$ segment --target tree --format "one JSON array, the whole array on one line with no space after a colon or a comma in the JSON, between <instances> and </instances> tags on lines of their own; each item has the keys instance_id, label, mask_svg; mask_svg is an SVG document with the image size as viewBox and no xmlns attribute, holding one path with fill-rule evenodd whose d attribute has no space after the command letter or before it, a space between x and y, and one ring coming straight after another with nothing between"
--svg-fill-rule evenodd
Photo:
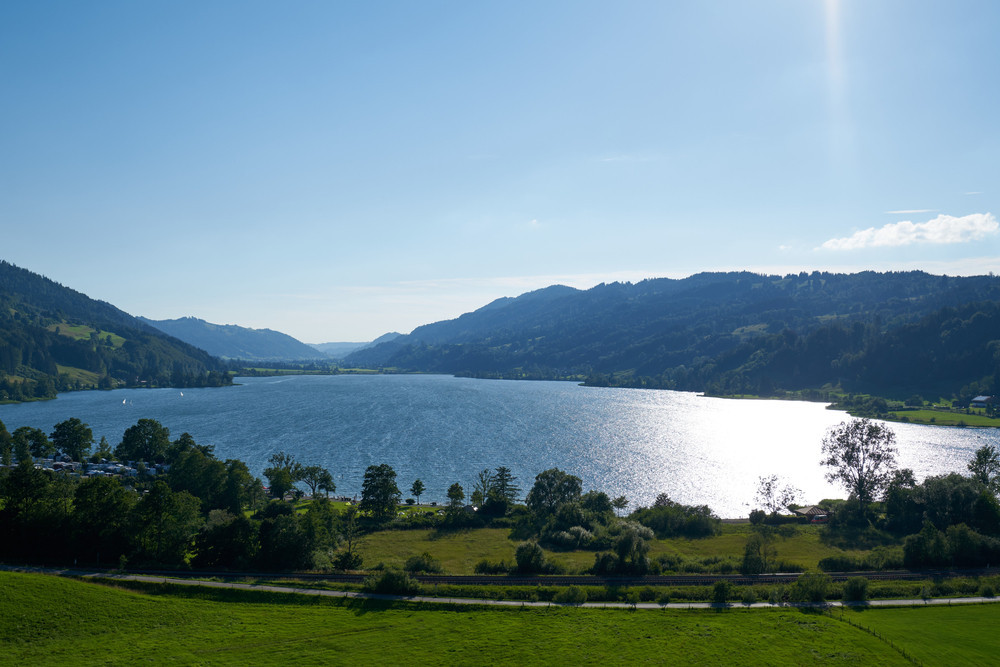
<instances>
[{"instance_id":1,"label":"tree","mask_svg":"<svg viewBox=\"0 0 1000 667\"><path fill-rule=\"evenodd\" d=\"M140 461L156 463L161 463L165 461L167 451L170 446L169 430L154 419L140 419L136 424L126 430L121 441L115 450L115 457L122 461Z\"/></svg>"},{"instance_id":2,"label":"tree","mask_svg":"<svg viewBox=\"0 0 1000 667\"><path fill-rule=\"evenodd\" d=\"M831 428L822 444L823 459L820 463L832 469L825 475L828 481L841 483L859 503L863 515L867 516L868 507L886 488L892 480L896 464L895 434L892 430L877 422L867 419L855 419Z\"/></svg>"},{"instance_id":3,"label":"tree","mask_svg":"<svg viewBox=\"0 0 1000 667\"><path fill-rule=\"evenodd\" d=\"M780 478L776 475L763 476L758 479L758 489L755 498L755 503L773 515L777 514L782 511L786 511L789 505L794 502L801 493L799 489L789 484L780 485Z\"/></svg>"},{"instance_id":4,"label":"tree","mask_svg":"<svg viewBox=\"0 0 1000 667\"><path fill-rule=\"evenodd\" d=\"M55 453L55 449L47 436L41 429L23 426L15 430L12 436L12 439L15 451L22 451L26 448L31 457L42 458L47 458L51 456ZM19 462L22 461L19 454Z\"/></svg>"},{"instance_id":5,"label":"tree","mask_svg":"<svg viewBox=\"0 0 1000 667\"><path fill-rule=\"evenodd\" d=\"M460 510L464 505L465 494L462 486L456 482L450 486L447 492L448 502L448 506L450 510Z\"/></svg>"},{"instance_id":6,"label":"tree","mask_svg":"<svg viewBox=\"0 0 1000 667\"><path fill-rule=\"evenodd\" d=\"M0 464L7 466L11 465L12 461L12 437L2 421L0 421Z\"/></svg>"},{"instance_id":7,"label":"tree","mask_svg":"<svg viewBox=\"0 0 1000 667\"><path fill-rule=\"evenodd\" d=\"M134 513L138 529L135 537L138 545L140 558L146 562L171 566L177 566L183 563L195 535L201 523L200 504L199 499L185 491L173 492L165 482L157 480L136 506Z\"/></svg>"},{"instance_id":8,"label":"tree","mask_svg":"<svg viewBox=\"0 0 1000 667\"><path fill-rule=\"evenodd\" d=\"M529 509L537 515L546 516L555 513L562 504L579 500L582 492L582 482L580 478L553 467L536 475L535 482L528 494L525 501Z\"/></svg>"},{"instance_id":9,"label":"tree","mask_svg":"<svg viewBox=\"0 0 1000 667\"><path fill-rule=\"evenodd\" d=\"M110 461L114 455L113 451L105 436L102 436L97 449L89 460L94 463L98 463L104 460Z\"/></svg>"},{"instance_id":10,"label":"tree","mask_svg":"<svg viewBox=\"0 0 1000 667\"><path fill-rule=\"evenodd\" d=\"M317 465L311 465L302 467L299 474L299 479L310 488L310 493L314 498L318 489L327 489L327 497L330 491L335 491L336 487L333 480L332 474L327 469Z\"/></svg>"},{"instance_id":11,"label":"tree","mask_svg":"<svg viewBox=\"0 0 1000 667\"><path fill-rule=\"evenodd\" d=\"M612 499L611 504L615 511L619 516L624 512L627 507L629 503L626 497L623 495Z\"/></svg>"},{"instance_id":12,"label":"tree","mask_svg":"<svg viewBox=\"0 0 1000 667\"><path fill-rule=\"evenodd\" d=\"M515 503L521 490L516 484L517 479L507 467L501 466L495 469L491 479L491 487L487 493L487 497L492 496L503 499L510 503Z\"/></svg>"},{"instance_id":13,"label":"tree","mask_svg":"<svg viewBox=\"0 0 1000 667\"><path fill-rule=\"evenodd\" d=\"M420 479L416 479L411 487L410 492L416 499L416 500L419 505L419 498L425 490L425 485Z\"/></svg>"},{"instance_id":14,"label":"tree","mask_svg":"<svg viewBox=\"0 0 1000 667\"><path fill-rule=\"evenodd\" d=\"M994 445L986 444L976 450L967 467L972 477L993 493L1000 491L1000 454Z\"/></svg>"},{"instance_id":15,"label":"tree","mask_svg":"<svg viewBox=\"0 0 1000 667\"><path fill-rule=\"evenodd\" d=\"M362 489L362 497L358 507L363 511L367 511L378 522L385 522L395 517L401 494L396 484L396 473L392 467L387 464L370 465L365 472Z\"/></svg>"},{"instance_id":16,"label":"tree","mask_svg":"<svg viewBox=\"0 0 1000 667\"><path fill-rule=\"evenodd\" d=\"M279 452L272 455L269 460L270 466L263 471L264 476L268 479L271 496L278 499L283 499L286 494L293 489L296 482L301 480L302 468L301 464L296 461L293 456L284 452Z\"/></svg>"},{"instance_id":17,"label":"tree","mask_svg":"<svg viewBox=\"0 0 1000 667\"><path fill-rule=\"evenodd\" d=\"M483 504L487 498L493 485L493 476L490 470L484 469L478 473L473 486L473 490L471 496L471 503L478 506Z\"/></svg>"}]
</instances>

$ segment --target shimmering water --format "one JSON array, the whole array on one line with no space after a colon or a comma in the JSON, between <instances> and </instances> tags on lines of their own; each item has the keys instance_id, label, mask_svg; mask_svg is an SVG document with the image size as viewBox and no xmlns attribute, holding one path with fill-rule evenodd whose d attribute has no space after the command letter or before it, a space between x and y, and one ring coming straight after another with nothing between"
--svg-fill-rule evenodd
<instances>
[{"instance_id":1,"label":"shimmering water","mask_svg":"<svg viewBox=\"0 0 1000 667\"><path fill-rule=\"evenodd\" d=\"M428 488L421 501L444 500L447 487L457 481L470 491L476 471L503 465L513 470L525 494L537 473L555 466L582 477L585 487L628 497L632 507L650 503L661 491L686 504L707 504L723 517L746 516L760 475L777 474L803 490L802 503L845 494L824 480L820 448L826 430L850 417L815 403L715 399L684 392L579 387L573 383L494 381L435 376L344 376L241 378L237 387L206 389L144 389L70 393L48 402L0 406L0 418L11 431L22 425L51 431L56 423L75 416L90 425L98 441L103 434L114 447L126 429L142 418L154 418L170 429L172 438L188 431L198 443L214 445L219 458L241 458L259 475L271 454L284 449L303 463L323 465L333 472L340 495L358 495L366 466L385 462L395 468L403 495L419 476ZM913 468L917 477L963 470L974 449L988 442L1000 446L999 431L892 424L898 440L900 466Z\"/></svg>"}]
</instances>

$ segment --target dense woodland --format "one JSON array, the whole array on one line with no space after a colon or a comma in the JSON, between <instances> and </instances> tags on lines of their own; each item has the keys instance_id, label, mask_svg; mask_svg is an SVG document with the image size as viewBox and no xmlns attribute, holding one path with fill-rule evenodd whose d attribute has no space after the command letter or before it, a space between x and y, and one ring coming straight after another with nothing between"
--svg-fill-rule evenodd
<instances>
[{"instance_id":1,"label":"dense woodland","mask_svg":"<svg viewBox=\"0 0 1000 667\"><path fill-rule=\"evenodd\" d=\"M456 319L416 328L411 334L349 356L346 364L491 377L531 379L580 378L593 385L685 389L728 395L739 394L773 395L782 391L828 388L902 398L914 395L966 399L978 393L998 394L1000 375L1000 278L933 276L922 272L837 274L821 273L769 276L745 273L701 274L681 280L659 279L637 283L600 285L585 292L557 285L512 299L502 299Z\"/></svg>"},{"instance_id":2,"label":"dense woodland","mask_svg":"<svg viewBox=\"0 0 1000 667\"><path fill-rule=\"evenodd\" d=\"M97 388L106 389L124 386L219 386L232 383L222 363L204 351L170 337L106 303L97 301L31 272L0 261L0 401L55 397L57 391Z\"/></svg>"}]
</instances>

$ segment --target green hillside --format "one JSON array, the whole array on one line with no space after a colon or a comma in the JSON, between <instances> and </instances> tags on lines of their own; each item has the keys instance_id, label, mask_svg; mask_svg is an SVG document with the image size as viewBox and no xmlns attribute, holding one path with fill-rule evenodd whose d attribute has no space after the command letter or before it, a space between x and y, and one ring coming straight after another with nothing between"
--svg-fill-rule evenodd
<instances>
[{"instance_id":1,"label":"green hillside","mask_svg":"<svg viewBox=\"0 0 1000 667\"><path fill-rule=\"evenodd\" d=\"M152 664L480 664L486 656L491 664L885 664L909 664L899 649L906 640L895 640L896 648L864 630L830 616L790 610L716 611L553 608L549 609L495 608L348 600L281 594L160 587L154 596L46 576L2 572L0 576L0 662L31 665ZM934 626L937 639L947 642L952 624L939 623L952 609L917 610L907 616L908 631L917 636L923 626ZM964 657L998 650L996 634L974 630L976 645L948 651L949 664L960 664ZM894 609L854 614L867 624L898 612ZM963 615L963 621L980 620L996 612L989 606ZM942 664L929 648L918 655L928 664Z\"/></svg>"},{"instance_id":2,"label":"green hillside","mask_svg":"<svg viewBox=\"0 0 1000 667\"><path fill-rule=\"evenodd\" d=\"M15 401L54 397L57 391L126 386L218 386L232 382L222 363L204 351L168 336L109 304L95 300L34 273L0 260L0 401Z\"/></svg>"},{"instance_id":3,"label":"green hillside","mask_svg":"<svg viewBox=\"0 0 1000 667\"><path fill-rule=\"evenodd\" d=\"M489 377L586 379L589 384L680 389L725 394L773 395L782 391L827 388L905 398L917 393L932 398L997 393L1000 333L1000 278L989 276L958 277L936 276L921 272L837 274L819 272L772 276L742 272L698 274L681 280L657 279L635 283L603 284L585 291L556 285L511 299L502 299L455 319L418 327L409 335L347 356L346 364Z\"/></svg>"}]
</instances>

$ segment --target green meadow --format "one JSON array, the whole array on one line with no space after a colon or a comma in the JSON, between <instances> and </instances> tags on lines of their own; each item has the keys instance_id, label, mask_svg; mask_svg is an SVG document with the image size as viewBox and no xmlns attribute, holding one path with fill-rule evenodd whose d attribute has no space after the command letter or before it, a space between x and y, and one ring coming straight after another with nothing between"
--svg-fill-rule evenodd
<instances>
[{"instance_id":1,"label":"green meadow","mask_svg":"<svg viewBox=\"0 0 1000 667\"><path fill-rule=\"evenodd\" d=\"M452 574L473 574L476 563L483 559L512 563L518 540L509 539L510 530L502 528L476 528L478 529L448 531L432 529L386 530L369 534L362 539L360 549L366 568L381 563L389 567L402 567L407 558L427 552L440 561L444 572ZM648 555L652 560L662 555L676 556L709 572L719 572L719 563L728 563L735 569L742 558L747 538L752 532L751 524L723 524L721 534L712 537L693 539L683 537L651 540ZM847 550L822 542L822 526L815 525L785 526L786 537L776 535L772 543L777 561L804 570L819 570L819 560L833 556L857 556L866 553L861 550ZM561 551L546 550L546 558L559 565L568 573L583 573L594 565L595 552L591 550Z\"/></svg>"},{"instance_id":2,"label":"green meadow","mask_svg":"<svg viewBox=\"0 0 1000 667\"><path fill-rule=\"evenodd\" d=\"M301 595L218 590L174 586L148 586L141 592L51 576L1 572L0 577L0 663L23 665L205 664L357 664L367 662L406 664L587 664L900 664L984 664L1000 653L1000 634L993 632L1000 608L992 604L949 608L909 608L821 613L786 608L763 610L646 610L574 608L504 608L335 599Z\"/></svg>"}]
</instances>

